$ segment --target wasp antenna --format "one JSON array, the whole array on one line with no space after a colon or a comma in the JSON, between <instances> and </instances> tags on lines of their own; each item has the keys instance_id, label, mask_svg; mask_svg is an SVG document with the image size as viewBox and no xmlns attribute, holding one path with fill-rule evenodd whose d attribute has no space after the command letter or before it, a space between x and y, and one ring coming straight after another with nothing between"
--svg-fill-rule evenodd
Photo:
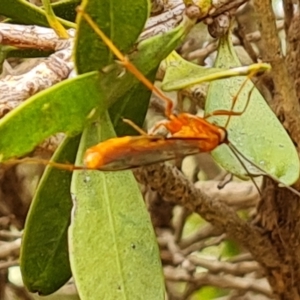
<instances>
[{"instance_id":1,"label":"wasp antenna","mask_svg":"<svg viewBox=\"0 0 300 300\"><path fill-rule=\"evenodd\" d=\"M250 178L251 178L251 175L240 158L239 155L248 162L260 171L262 172L261 176L262 175L266 176L270 178L279 184L280 184L285 188L289 190L293 193L300 197L300 192L284 183L274 176L268 173L264 170L258 165L251 161L234 146L233 144L229 143L228 145L235 155L241 164L242 164Z\"/></svg>"},{"instance_id":2,"label":"wasp antenna","mask_svg":"<svg viewBox=\"0 0 300 300\"><path fill-rule=\"evenodd\" d=\"M230 142L228 145L233 152L236 157L241 164L245 170L250 179L256 188L260 196L261 195L262 195L261 191L256 182L251 175L251 174L248 170L245 164L241 159L238 154L241 152L237 151L236 147L234 147ZM241 155L245 160L252 164L244 155Z\"/></svg>"},{"instance_id":3,"label":"wasp antenna","mask_svg":"<svg viewBox=\"0 0 300 300\"><path fill-rule=\"evenodd\" d=\"M100 37L105 44L113 53L119 60L120 65L121 64L138 79L150 90L163 100L166 102L165 114L168 118L171 115L173 104L172 100L163 93L149 80L131 63L127 56L122 53L97 25L94 21L82 8L78 7L76 12L80 13L85 20L91 27Z\"/></svg>"}]
</instances>

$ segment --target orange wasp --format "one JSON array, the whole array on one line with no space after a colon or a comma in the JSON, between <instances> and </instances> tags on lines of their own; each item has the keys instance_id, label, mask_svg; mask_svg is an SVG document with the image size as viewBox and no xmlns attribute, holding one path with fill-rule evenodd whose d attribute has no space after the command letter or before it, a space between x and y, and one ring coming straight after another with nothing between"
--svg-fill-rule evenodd
<instances>
[{"instance_id":1,"label":"orange wasp","mask_svg":"<svg viewBox=\"0 0 300 300\"><path fill-rule=\"evenodd\" d=\"M226 128L229 120L224 128L210 123L206 120L209 116L216 115L234 115L241 115L246 109L250 98L250 94L247 103L243 111L239 112L220 110L213 113L205 118L201 118L187 113L182 113L178 115L172 114L173 102L159 90L133 65L129 61L115 46L112 42L96 25L89 15L82 11L80 12L84 18L111 50L125 68L138 78L141 82L158 96L166 102L165 114L169 120L163 124L159 124L156 128L163 126L168 130L171 136L167 137L156 135L149 135L129 120L123 120L136 129L142 135L137 137L132 137L128 136L124 137L110 139L88 149L84 156L84 163L87 169L111 170L110 171L132 168L163 161L173 159L179 156L184 156L201 152L210 152L218 146L224 143L229 144ZM243 88L244 84L240 87L240 91ZM235 99L232 106L233 108Z\"/></svg>"},{"instance_id":2,"label":"orange wasp","mask_svg":"<svg viewBox=\"0 0 300 300\"><path fill-rule=\"evenodd\" d=\"M87 22L101 38L106 45L113 53L124 67L160 98L166 102L165 114L168 119L166 123L157 125L154 129L163 126L169 131L170 137L166 137L159 135L152 135L148 134L129 120L123 120L141 134L141 136L129 136L113 138L100 143L86 150L84 157L84 164L87 169L94 169L106 171L114 171L134 168L160 162L201 152L209 152L213 150L221 144L227 144L246 171L259 192L259 188L248 171L242 159L246 160L262 173L260 175L265 175L271 178L296 194L300 196L299 192L281 182L275 177L265 172L261 167L250 161L228 140L226 127L228 126L231 116L238 116L244 113L249 103L253 89L250 92L245 106L243 110L239 112L234 112L233 110L239 94L244 87L246 83L258 71L251 71L247 78L241 86L237 94L233 100L230 111L222 110L218 110L203 118L186 113L176 115L172 113L173 102L151 83L116 47L111 41L85 12L79 9L79 11ZM205 119L214 115L228 115L228 119L224 128L210 123Z\"/></svg>"},{"instance_id":3,"label":"orange wasp","mask_svg":"<svg viewBox=\"0 0 300 300\"><path fill-rule=\"evenodd\" d=\"M207 122L207 121L188 114L182 114L178 116L171 115L174 119L165 124L159 124L165 126L173 136L167 137L156 135L147 135L128 120L123 120L138 130L143 135L139 136L128 136L110 139L88 149L84 156L84 163L87 168L105 170L119 170L132 168L173 159L179 156L184 156L194 154L201 152L208 152L212 150L222 143L227 143L227 133L225 129L218 127Z\"/></svg>"},{"instance_id":4,"label":"orange wasp","mask_svg":"<svg viewBox=\"0 0 300 300\"><path fill-rule=\"evenodd\" d=\"M265 172L261 167L250 161L234 146L228 140L226 128L230 120L231 116L238 116L244 113L249 103L253 89L250 92L245 106L243 110L239 112L234 112L233 109L237 100L238 96L246 83L257 71L252 71L248 77L241 86L237 94L233 100L230 111L224 110L218 110L203 118L186 113L181 113L177 115L172 114L173 102L151 83L116 47L112 42L98 27L91 18L83 10L78 9L84 18L118 59L123 66L160 98L166 102L165 115L169 118L167 122L156 126L155 129L164 126L169 132L170 137L166 137L161 135L148 134L129 120L123 120L141 134L141 136L129 136L112 138L98 144L86 150L84 157L84 167L47 161L39 159L23 159L18 161L31 162L37 162L71 171L86 169L91 170L114 171L136 168L144 165L148 165L202 152L209 152L213 150L221 144L227 144L233 152L238 160L245 169L259 192L260 190L248 171L242 159L246 160L260 171L261 175L265 175L271 178L293 192L300 196L299 192L281 182L273 176ZM228 119L224 128L207 122L207 118L215 115L227 115Z\"/></svg>"}]
</instances>

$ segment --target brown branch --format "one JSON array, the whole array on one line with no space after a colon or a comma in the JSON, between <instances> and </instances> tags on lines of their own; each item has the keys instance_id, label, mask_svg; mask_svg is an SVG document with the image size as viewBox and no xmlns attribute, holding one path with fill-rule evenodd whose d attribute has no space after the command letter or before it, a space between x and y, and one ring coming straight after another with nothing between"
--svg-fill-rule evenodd
<instances>
[{"instance_id":1,"label":"brown branch","mask_svg":"<svg viewBox=\"0 0 300 300\"><path fill-rule=\"evenodd\" d=\"M24 63L20 65L14 70L10 70L6 76L2 74L0 81L0 92L1 96L0 105L0 118L16 107L29 97L44 89L48 88L61 81L67 78L74 67L72 60L73 39L75 32L74 30L69 30L70 38L67 40L58 39L56 35L52 29L35 26L27 26L15 25L0 23L0 40L1 44L13 45L20 48L50 49L56 52L45 58L36 59L34 66L30 66L31 70L26 70L28 63Z\"/></svg>"},{"instance_id":2,"label":"brown branch","mask_svg":"<svg viewBox=\"0 0 300 300\"><path fill-rule=\"evenodd\" d=\"M259 19L260 21L260 29L264 52L263 50L262 57L263 61L271 63L272 69L272 73L275 86L276 92L280 94L282 99L282 106L285 115L288 128L295 142L300 146L300 118L299 120L300 110L293 81L289 74L282 55L279 37L278 38L275 17L269 0L254 0L253 3Z\"/></svg>"},{"instance_id":3,"label":"brown branch","mask_svg":"<svg viewBox=\"0 0 300 300\"><path fill-rule=\"evenodd\" d=\"M0 259L7 259L8 256L14 256L18 255L20 248L21 243L21 239L18 239L12 242L2 242L0 245Z\"/></svg>"},{"instance_id":4,"label":"brown branch","mask_svg":"<svg viewBox=\"0 0 300 300\"><path fill-rule=\"evenodd\" d=\"M11 260L13 261L0 262L0 270L2 269L6 269L10 267L19 265L19 261L17 260Z\"/></svg>"},{"instance_id":5,"label":"brown branch","mask_svg":"<svg viewBox=\"0 0 300 300\"><path fill-rule=\"evenodd\" d=\"M224 272L233 275L238 276L242 276L248 273L255 272L259 270L261 268L258 263L253 261L251 262L230 263L222 261L214 260L210 260L199 257L195 255L192 255L187 258L196 266L199 266L204 268L208 270L212 273L217 273Z\"/></svg>"},{"instance_id":6,"label":"brown branch","mask_svg":"<svg viewBox=\"0 0 300 300\"><path fill-rule=\"evenodd\" d=\"M273 296L270 288L266 279L257 279L245 277L241 278L230 275L225 275L223 274L219 275L215 275L207 273L199 273L192 275L182 269L176 269L172 267L164 267L164 274L166 279L172 281L184 281L193 283L199 288L206 285L209 285L221 288L242 290L245 291L251 291L255 292L260 293L269 297Z\"/></svg>"},{"instance_id":7,"label":"brown branch","mask_svg":"<svg viewBox=\"0 0 300 300\"><path fill-rule=\"evenodd\" d=\"M216 198L230 206L236 210L242 209L251 208L255 207L258 203L260 198L257 189L251 181L246 181L240 182L232 181L228 183L221 189L218 188L218 181L208 180L210 181L199 181L195 183L195 187L203 190L212 197Z\"/></svg>"},{"instance_id":8,"label":"brown branch","mask_svg":"<svg viewBox=\"0 0 300 300\"><path fill-rule=\"evenodd\" d=\"M257 227L251 225L245 221L239 218L235 211L223 203L206 195L201 191L197 189L176 169L168 165L159 164L135 170L135 174L138 181L143 184L149 186L160 193L165 200L173 202L199 214L218 229L224 231L252 253L255 259L263 265L272 269L279 265L281 260L277 252L273 248L270 242L260 231Z\"/></svg>"},{"instance_id":9,"label":"brown branch","mask_svg":"<svg viewBox=\"0 0 300 300\"><path fill-rule=\"evenodd\" d=\"M261 35L260 31L256 31L249 33L245 35L245 39L246 38L248 42L256 42L261 40ZM284 21L280 20L277 20L276 23L276 27L278 31L283 29L284 27Z\"/></svg>"},{"instance_id":10,"label":"brown branch","mask_svg":"<svg viewBox=\"0 0 300 300\"><path fill-rule=\"evenodd\" d=\"M0 230L0 239L15 239L20 238L22 237L22 233L20 232L14 232L6 230Z\"/></svg>"},{"instance_id":11,"label":"brown branch","mask_svg":"<svg viewBox=\"0 0 300 300\"><path fill-rule=\"evenodd\" d=\"M205 284L216 286L221 288L234 289L257 292L269 297L271 297L273 293L269 286L267 281L264 279L259 280L251 278L243 278L235 277L231 275L222 275L220 276L208 274L198 274L195 279L200 287Z\"/></svg>"},{"instance_id":12,"label":"brown branch","mask_svg":"<svg viewBox=\"0 0 300 300\"><path fill-rule=\"evenodd\" d=\"M294 7L293 1L291 0L284 0L282 1L283 3L284 14L285 30L287 34L293 17Z\"/></svg>"},{"instance_id":13,"label":"brown branch","mask_svg":"<svg viewBox=\"0 0 300 300\"><path fill-rule=\"evenodd\" d=\"M224 232L222 231L217 229L213 226L211 224L207 224L199 229L199 230L185 238L181 240L179 245L180 245L181 248L186 248L197 242L201 241L205 239L218 236Z\"/></svg>"},{"instance_id":14,"label":"brown branch","mask_svg":"<svg viewBox=\"0 0 300 300\"><path fill-rule=\"evenodd\" d=\"M217 246L224 242L227 236L225 235L227 234L222 234L222 235L203 241L197 242L182 250L183 255L188 255L194 252L201 251L206 248L213 246Z\"/></svg>"},{"instance_id":15,"label":"brown branch","mask_svg":"<svg viewBox=\"0 0 300 300\"><path fill-rule=\"evenodd\" d=\"M236 9L245 3L249 1L250 0L220 0L218 1L213 1L213 4L214 8L209 11L209 16L211 17L215 17L226 12L228 12L234 9Z\"/></svg>"},{"instance_id":16,"label":"brown branch","mask_svg":"<svg viewBox=\"0 0 300 300\"><path fill-rule=\"evenodd\" d=\"M28 49L51 50L56 51L68 48L70 43L69 39L65 40L63 39L59 39L53 29L37 26L28 26L13 24L1 23L0 30L0 44L5 45L14 46L21 49ZM68 33L70 37L74 37L75 33L75 29L69 29Z\"/></svg>"},{"instance_id":17,"label":"brown branch","mask_svg":"<svg viewBox=\"0 0 300 300\"><path fill-rule=\"evenodd\" d=\"M187 217L191 215L192 212L183 207L179 207L180 210L177 217L173 222L174 232L174 238L176 242L178 242L182 239L182 235L184 227Z\"/></svg>"},{"instance_id":18,"label":"brown branch","mask_svg":"<svg viewBox=\"0 0 300 300\"><path fill-rule=\"evenodd\" d=\"M244 253L240 254L236 256L229 258L227 261L236 263L244 261L253 261L253 258L250 253Z\"/></svg>"}]
</instances>

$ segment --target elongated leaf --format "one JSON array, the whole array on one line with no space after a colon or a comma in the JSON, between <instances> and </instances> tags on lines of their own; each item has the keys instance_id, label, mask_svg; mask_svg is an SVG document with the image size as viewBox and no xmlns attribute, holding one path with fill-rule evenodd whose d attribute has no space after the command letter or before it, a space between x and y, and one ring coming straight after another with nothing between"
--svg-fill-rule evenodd
<instances>
[{"instance_id":1,"label":"elongated leaf","mask_svg":"<svg viewBox=\"0 0 300 300\"><path fill-rule=\"evenodd\" d=\"M72 224L70 228L70 255L72 271L81 300L116 299L164 299L164 285L158 249L151 223L135 179L130 171L121 172L77 171L73 174L72 187L72 193L74 204L74 209L72 215ZM99 122L91 126L84 133L81 141L80 150L78 154L77 164L82 163L82 156L86 148L114 135L110 120L106 117Z\"/></svg>"},{"instance_id":2,"label":"elongated leaf","mask_svg":"<svg viewBox=\"0 0 300 300\"><path fill-rule=\"evenodd\" d=\"M44 10L24 0L0 0L0 14L6 17L8 17L19 23L24 24L32 25L33 24L41 26L49 27L45 12ZM73 23L66 21L62 19L59 19L64 26L70 27L74 27Z\"/></svg>"},{"instance_id":3,"label":"elongated leaf","mask_svg":"<svg viewBox=\"0 0 300 300\"><path fill-rule=\"evenodd\" d=\"M270 69L270 65L262 63L255 64L248 66L232 68L211 68L200 66L185 60L178 54L174 51L165 59L166 65L166 71L161 88L165 91L179 90L193 85L211 81L219 79L232 77L240 75L245 75L250 74L253 70L260 71L265 71Z\"/></svg>"},{"instance_id":4,"label":"elongated leaf","mask_svg":"<svg viewBox=\"0 0 300 300\"><path fill-rule=\"evenodd\" d=\"M72 22L75 22L76 12L76 7L81 4L81 0L66 0L57 2L51 4L56 16Z\"/></svg>"},{"instance_id":5,"label":"elongated leaf","mask_svg":"<svg viewBox=\"0 0 300 300\"><path fill-rule=\"evenodd\" d=\"M130 57L130 59L133 63L143 74L147 76L149 72L149 70L153 70L153 64L157 64L158 61L161 61L183 42L184 39L190 30L196 22L196 20L191 20L184 16L184 18L181 23L177 27L170 31L166 33L159 35L153 37L143 41L138 46L138 51L133 53Z\"/></svg>"},{"instance_id":6,"label":"elongated leaf","mask_svg":"<svg viewBox=\"0 0 300 300\"><path fill-rule=\"evenodd\" d=\"M37 292L42 295L47 295L53 293L69 280L71 273L69 262L67 233L69 224L72 205L70 190L70 185L72 176L72 172L60 170L52 167L47 167L40 182L26 219L25 229L22 241L21 256L20 262L23 282L28 290L32 292ZM54 161L67 162L71 163L75 161L78 146L80 140L80 136L66 139L57 150L53 158Z\"/></svg>"},{"instance_id":7,"label":"elongated leaf","mask_svg":"<svg viewBox=\"0 0 300 300\"><path fill-rule=\"evenodd\" d=\"M109 111L115 131L116 131L117 136L131 135L135 135L139 134L130 125L124 123L122 119L125 118L130 120L134 122L138 126L142 127L148 109L149 101L152 92L141 83L137 82L130 91L123 96L120 100L116 102L110 107ZM150 78L154 80L156 72L156 67Z\"/></svg>"},{"instance_id":8,"label":"elongated leaf","mask_svg":"<svg viewBox=\"0 0 300 300\"><path fill-rule=\"evenodd\" d=\"M93 72L58 84L32 97L0 120L0 155L2 160L22 155L30 151L47 137L58 132L65 132L71 135L81 132L86 123L91 122L93 115L97 115L96 107L105 110L106 106L99 82L99 73Z\"/></svg>"},{"instance_id":9,"label":"elongated leaf","mask_svg":"<svg viewBox=\"0 0 300 300\"><path fill-rule=\"evenodd\" d=\"M42 26L48 27L48 23L45 14L42 9L38 7L23 0L1 0L0 3L0 14L13 19L21 23L26 24L34 24Z\"/></svg>"},{"instance_id":10,"label":"elongated leaf","mask_svg":"<svg viewBox=\"0 0 300 300\"><path fill-rule=\"evenodd\" d=\"M137 39L143 28L150 12L149 0L112 0L108 1L90 0L83 0L81 7L95 22L99 27L112 41L119 48L121 52L126 53L130 50ZM86 22L80 13L77 20L78 27L76 37L76 44L75 61L78 72L82 73L100 69L113 62L114 57L111 52L90 26Z\"/></svg>"},{"instance_id":11,"label":"elongated leaf","mask_svg":"<svg viewBox=\"0 0 300 300\"><path fill-rule=\"evenodd\" d=\"M251 95L249 106L243 115L231 117L230 123L227 129L229 138L232 144L250 160L258 165L268 173L276 177L281 181L288 185L293 184L299 177L299 159L295 148L288 135L257 89L255 87ZM211 83L206 101L205 110L206 114L213 112L215 110L224 109L229 110L231 106L233 97L235 96L246 77L231 77L233 78L216 81ZM236 159L226 145L222 145L212 152L214 159L224 167L228 171L240 177L244 177L246 175L244 170ZM217 59L214 67L227 68L240 65L229 36L220 40ZM239 96L234 111L242 111L248 98L250 91L253 87L252 82L248 81ZM224 117L214 117L210 119L219 125L224 126L229 116ZM258 171L250 164L245 162L250 173L255 173Z\"/></svg>"}]
</instances>

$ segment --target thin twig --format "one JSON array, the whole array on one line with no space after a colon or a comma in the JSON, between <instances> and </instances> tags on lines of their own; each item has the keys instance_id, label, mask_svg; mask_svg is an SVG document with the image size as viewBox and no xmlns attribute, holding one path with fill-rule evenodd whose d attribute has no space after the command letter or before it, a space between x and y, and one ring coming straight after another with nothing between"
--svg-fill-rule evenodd
<instances>
[{"instance_id":1,"label":"thin twig","mask_svg":"<svg viewBox=\"0 0 300 300\"><path fill-rule=\"evenodd\" d=\"M261 267L258 263L253 261L251 262L230 263L222 261L216 260L210 260L199 257L195 255L192 255L187 258L194 264L194 265L202 267L208 270L212 273L217 273L224 272L233 275L238 276L242 276L248 273L259 271Z\"/></svg>"},{"instance_id":2,"label":"thin twig","mask_svg":"<svg viewBox=\"0 0 300 300\"><path fill-rule=\"evenodd\" d=\"M10 267L19 265L19 261L17 260L11 260L13 261L0 262L0 270L2 269L6 269Z\"/></svg>"},{"instance_id":3,"label":"thin twig","mask_svg":"<svg viewBox=\"0 0 300 300\"><path fill-rule=\"evenodd\" d=\"M186 248L197 242L203 241L204 240L208 238L215 237L220 235L224 232L220 230L219 230L210 224L208 224L206 225L201 227L199 230L185 238L180 241L180 244L179 244L182 249Z\"/></svg>"},{"instance_id":4,"label":"thin twig","mask_svg":"<svg viewBox=\"0 0 300 300\"><path fill-rule=\"evenodd\" d=\"M191 282L195 284L199 288L208 285L217 287L221 288L242 290L247 291L253 291L270 297L272 296L272 292L268 283L265 279L241 278L230 275L224 274L219 275L215 275L207 273L199 273L192 275L188 273L182 269L179 270L172 267L164 267L164 274L166 279L172 281L182 281Z\"/></svg>"},{"instance_id":5,"label":"thin twig","mask_svg":"<svg viewBox=\"0 0 300 300\"><path fill-rule=\"evenodd\" d=\"M21 239L18 239L12 242L6 242L1 244L0 247L0 259L7 259L7 257L12 255L13 256L19 253L21 243Z\"/></svg>"}]
</instances>

